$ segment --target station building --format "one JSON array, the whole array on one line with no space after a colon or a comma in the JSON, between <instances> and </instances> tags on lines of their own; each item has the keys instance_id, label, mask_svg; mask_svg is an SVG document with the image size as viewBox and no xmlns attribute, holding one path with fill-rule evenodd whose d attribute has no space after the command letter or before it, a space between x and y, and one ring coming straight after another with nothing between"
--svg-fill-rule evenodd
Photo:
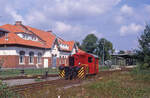
<instances>
[{"instance_id":1,"label":"station building","mask_svg":"<svg viewBox=\"0 0 150 98\"><path fill-rule=\"evenodd\" d=\"M45 31L30 27L30 26L23 25L21 21L15 21L17 22L13 25L11 24L7 24L0 26L0 64L2 67L3 68L41 68L56 67L62 64L66 65L67 67L68 63L68 56L76 53L77 51L78 53L78 48L75 43L74 41L66 41L52 33L52 31Z\"/></svg>"}]
</instances>

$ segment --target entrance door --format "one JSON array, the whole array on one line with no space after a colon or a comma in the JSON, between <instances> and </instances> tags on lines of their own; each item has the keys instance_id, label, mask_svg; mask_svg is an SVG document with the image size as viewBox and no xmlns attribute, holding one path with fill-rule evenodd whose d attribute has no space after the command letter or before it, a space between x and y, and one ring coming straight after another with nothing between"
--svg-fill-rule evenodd
<instances>
[{"instance_id":1,"label":"entrance door","mask_svg":"<svg viewBox=\"0 0 150 98\"><path fill-rule=\"evenodd\" d=\"M48 59L44 59L44 68L48 68Z\"/></svg>"},{"instance_id":2,"label":"entrance door","mask_svg":"<svg viewBox=\"0 0 150 98\"><path fill-rule=\"evenodd\" d=\"M58 57L54 56L52 58L52 67L56 67L56 64L57 58Z\"/></svg>"}]
</instances>

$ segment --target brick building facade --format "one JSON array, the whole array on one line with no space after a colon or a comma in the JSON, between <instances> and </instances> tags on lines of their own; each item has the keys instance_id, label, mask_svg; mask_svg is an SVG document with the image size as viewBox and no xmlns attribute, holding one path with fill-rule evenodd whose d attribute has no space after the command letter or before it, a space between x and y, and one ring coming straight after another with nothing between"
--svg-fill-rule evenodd
<instances>
[{"instance_id":1,"label":"brick building facade","mask_svg":"<svg viewBox=\"0 0 150 98\"><path fill-rule=\"evenodd\" d=\"M68 56L77 52L78 51L78 47L76 45L74 41L66 41L60 38L55 35L50 31L45 31L30 27L31 26L26 26L21 23L21 21L17 21L14 25L8 24L7 24L0 26L0 62L2 66L2 68L23 68L21 67L28 68L41 68L56 67L62 64L66 65L67 67L68 63Z\"/></svg>"}]
</instances>

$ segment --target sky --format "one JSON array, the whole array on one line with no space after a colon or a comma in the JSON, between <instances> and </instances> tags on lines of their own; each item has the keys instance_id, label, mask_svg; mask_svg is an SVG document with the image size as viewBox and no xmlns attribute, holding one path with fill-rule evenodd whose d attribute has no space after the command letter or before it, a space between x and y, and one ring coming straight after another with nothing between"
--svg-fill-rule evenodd
<instances>
[{"instance_id":1,"label":"sky","mask_svg":"<svg viewBox=\"0 0 150 98\"><path fill-rule=\"evenodd\" d=\"M130 50L138 48L138 38L142 33L146 24L149 24L150 18L150 0L0 0L0 25L9 24L14 24L16 20L17 21L22 21L24 25L28 25L46 31L51 30L57 35L62 38L66 40L73 40L81 42L85 37L88 34L94 33L99 39L103 37L112 42L115 50Z\"/></svg>"}]
</instances>

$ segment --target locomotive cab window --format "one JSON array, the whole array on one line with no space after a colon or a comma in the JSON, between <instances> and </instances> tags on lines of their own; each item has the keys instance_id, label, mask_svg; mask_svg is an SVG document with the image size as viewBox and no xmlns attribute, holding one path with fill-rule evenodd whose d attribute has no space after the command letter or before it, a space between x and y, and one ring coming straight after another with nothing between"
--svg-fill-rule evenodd
<instances>
[{"instance_id":1,"label":"locomotive cab window","mask_svg":"<svg viewBox=\"0 0 150 98\"><path fill-rule=\"evenodd\" d=\"M90 64L93 60L92 57L88 57L88 61Z\"/></svg>"},{"instance_id":2,"label":"locomotive cab window","mask_svg":"<svg viewBox=\"0 0 150 98\"><path fill-rule=\"evenodd\" d=\"M70 66L74 66L74 57L69 57L69 64Z\"/></svg>"}]
</instances>

